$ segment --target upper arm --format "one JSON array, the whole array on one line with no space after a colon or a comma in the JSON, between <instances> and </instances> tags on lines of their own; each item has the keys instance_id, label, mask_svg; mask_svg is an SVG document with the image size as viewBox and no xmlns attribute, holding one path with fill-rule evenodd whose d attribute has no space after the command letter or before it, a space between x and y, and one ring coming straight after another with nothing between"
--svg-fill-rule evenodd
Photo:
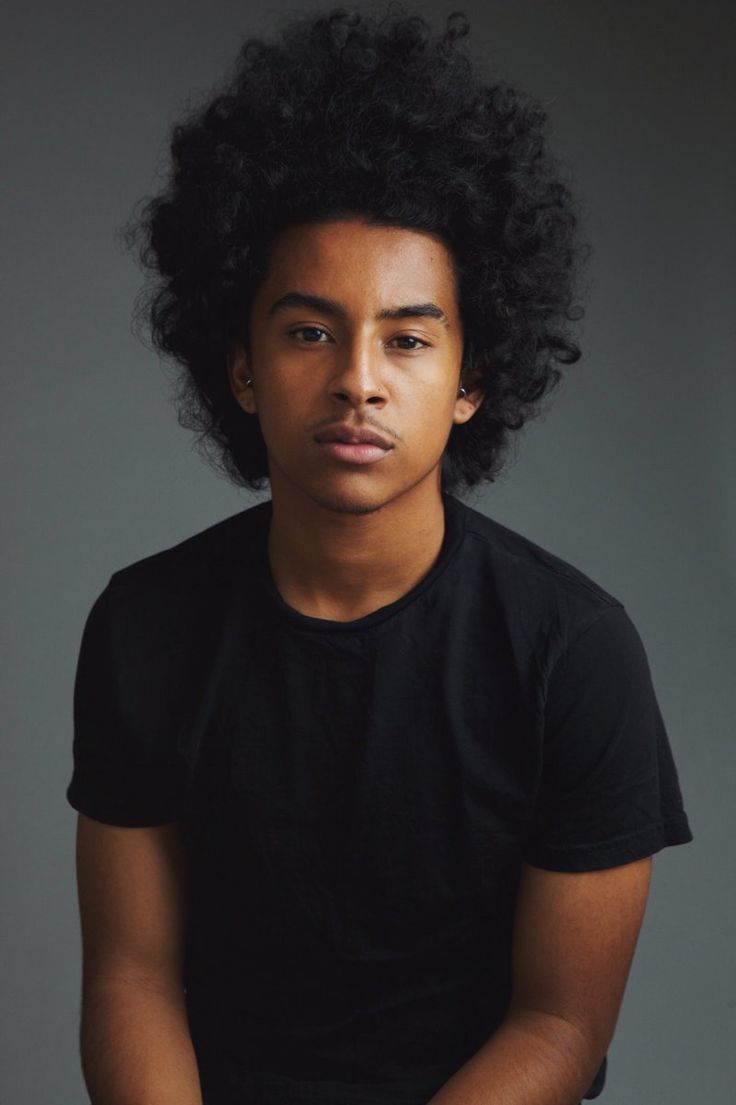
<instances>
[{"instance_id":1,"label":"upper arm","mask_svg":"<svg viewBox=\"0 0 736 1105\"><path fill-rule=\"evenodd\" d=\"M80 813L78 817L76 847L77 881L82 937L83 967L83 988L111 981L131 981L161 987L182 988L185 929L186 861L179 825L175 822L149 827L123 827L100 822Z\"/></svg>"},{"instance_id":2,"label":"upper arm","mask_svg":"<svg viewBox=\"0 0 736 1105\"><path fill-rule=\"evenodd\" d=\"M580 1028L601 1056L605 1053L612 1039L647 902L652 872L652 856L614 867L580 872L551 871L523 863L514 928L512 1006L535 1009L562 1017Z\"/></svg>"}]
</instances>

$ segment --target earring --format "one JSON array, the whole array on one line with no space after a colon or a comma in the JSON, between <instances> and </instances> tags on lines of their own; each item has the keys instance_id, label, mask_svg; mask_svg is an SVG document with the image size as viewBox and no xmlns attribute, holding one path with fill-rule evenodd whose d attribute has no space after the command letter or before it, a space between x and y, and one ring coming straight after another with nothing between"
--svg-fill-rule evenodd
<instances>
[{"instance_id":1,"label":"earring","mask_svg":"<svg viewBox=\"0 0 736 1105\"><path fill-rule=\"evenodd\" d=\"M461 386L458 393L458 397L462 392L462 397L466 397L467 393L465 388Z\"/></svg>"},{"instance_id":2,"label":"earring","mask_svg":"<svg viewBox=\"0 0 736 1105\"><path fill-rule=\"evenodd\" d=\"M245 387L251 386L250 385L252 381L252 378L248 378L245 382L245 386L244 384Z\"/></svg>"}]
</instances>

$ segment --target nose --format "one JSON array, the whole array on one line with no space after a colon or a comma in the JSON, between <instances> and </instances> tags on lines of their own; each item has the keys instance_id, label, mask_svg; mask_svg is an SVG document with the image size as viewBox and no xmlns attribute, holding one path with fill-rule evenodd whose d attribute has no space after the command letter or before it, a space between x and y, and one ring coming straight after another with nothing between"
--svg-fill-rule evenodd
<instances>
[{"instance_id":1,"label":"nose","mask_svg":"<svg viewBox=\"0 0 736 1105\"><path fill-rule=\"evenodd\" d=\"M330 393L333 398L357 407L364 404L381 405L385 402L380 350L375 347L375 339L356 337L352 342L347 343L339 353L330 383Z\"/></svg>"}]
</instances>

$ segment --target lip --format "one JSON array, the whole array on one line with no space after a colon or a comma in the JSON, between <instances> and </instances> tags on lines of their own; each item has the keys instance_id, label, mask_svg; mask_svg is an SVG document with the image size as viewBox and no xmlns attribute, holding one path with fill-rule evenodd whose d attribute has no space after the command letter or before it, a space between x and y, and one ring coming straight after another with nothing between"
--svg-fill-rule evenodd
<instances>
[{"instance_id":1,"label":"lip","mask_svg":"<svg viewBox=\"0 0 736 1105\"><path fill-rule=\"evenodd\" d=\"M391 448L385 448L370 442L363 442L351 443L335 441L317 442L322 449L336 459L356 464L368 464L378 461L389 454Z\"/></svg>"},{"instance_id":2,"label":"lip","mask_svg":"<svg viewBox=\"0 0 736 1105\"><path fill-rule=\"evenodd\" d=\"M388 450L394 447L390 442L379 434L365 427L353 426L346 423L337 423L324 429L315 435L315 439L319 444L338 442L348 444L372 444L384 450Z\"/></svg>"}]
</instances>

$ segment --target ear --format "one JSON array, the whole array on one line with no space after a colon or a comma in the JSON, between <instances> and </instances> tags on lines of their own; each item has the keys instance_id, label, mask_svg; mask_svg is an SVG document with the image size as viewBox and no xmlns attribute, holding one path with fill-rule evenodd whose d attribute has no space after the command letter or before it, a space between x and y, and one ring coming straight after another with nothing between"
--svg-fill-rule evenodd
<instances>
[{"instance_id":1,"label":"ear","mask_svg":"<svg viewBox=\"0 0 736 1105\"><path fill-rule=\"evenodd\" d=\"M257 411L254 391L252 381L248 383L251 376L248 357L244 348L241 343L232 343L227 354L227 369L229 382L231 390L238 403L245 412L253 414Z\"/></svg>"},{"instance_id":2,"label":"ear","mask_svg":"<svg viewBox=\"0 0 736 1105\"><path fill-rule=\"evenodd\" d=\"M455 424L462 424L470 420L481 405L485 397L484 391L481 387L477 387L465 396L456 398L455 411L453 420Z\"/></svg>"}]
</instances>

